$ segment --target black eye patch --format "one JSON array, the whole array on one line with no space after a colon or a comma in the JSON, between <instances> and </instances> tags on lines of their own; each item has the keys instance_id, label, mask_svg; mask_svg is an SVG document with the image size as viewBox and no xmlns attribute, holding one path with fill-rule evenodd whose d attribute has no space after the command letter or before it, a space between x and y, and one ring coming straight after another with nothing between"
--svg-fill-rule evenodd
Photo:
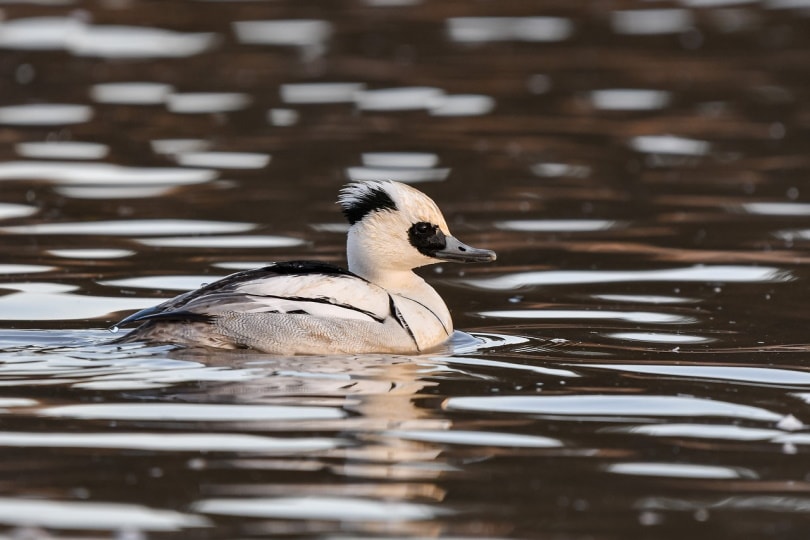
<instances>
[{"instance_id":1,"label":"black eye patch","mask_svg":"<svg viewBox=\"0 0 810 540\"><path fill-rule=\"evenodd\" d=\"M444 233L440 230L438 226L427 222L419 222L412 225L408 231L409 242L422 254L431 257L435 256L436 252L446 248L446 239Z\"/></svg>"}]
</instances>

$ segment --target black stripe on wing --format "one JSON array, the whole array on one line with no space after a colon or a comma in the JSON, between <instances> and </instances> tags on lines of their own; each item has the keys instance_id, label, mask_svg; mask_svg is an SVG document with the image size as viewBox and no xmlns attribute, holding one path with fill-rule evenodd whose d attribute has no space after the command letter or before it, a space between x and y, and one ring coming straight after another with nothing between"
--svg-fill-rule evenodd
<instances>
[{"instance_id":1,"label":"black stripe on wing","mask_svg":"<svg viewBox=\"0 0 810 540\"><path fill-rule=\"evenodd\" d=\"M145 309L132 314L120 321L116 326L125 326L133 323L159 319L191 320L192 315L196 321L205 316L183 310L188 304L204 296L233 291L240 285L246 282L279 276L286 276L318 274L332 276L345 276L368 281L347 270L332 264L314 261L290 261L273 263L264 267L237 272L170 299L156 306ZM187 317L180 316L183 312Z\"/></svg>"},{"instance_id":2,"label":"black stripe on wing","mask_svg":"<svg viewBox=\"0 0 810 540\"><path fill-rule=\"evenodd\" d=\"M311 303L326 305L331 305L340 308L353 311L367 316L377 322L381 323L386 319L370 311L362 309L358 307L346 304L334 302L328 298L322 297L298 297L290 296L260 295L250 294L245 297L270 298L294 302ZM290 311L285 311L282 313L295 314L304 314L311 315L311 313L307 312L305 307ZM268 310L268 312L279 312L277 311L272 311Z\"/></svg>"}]
</instances>

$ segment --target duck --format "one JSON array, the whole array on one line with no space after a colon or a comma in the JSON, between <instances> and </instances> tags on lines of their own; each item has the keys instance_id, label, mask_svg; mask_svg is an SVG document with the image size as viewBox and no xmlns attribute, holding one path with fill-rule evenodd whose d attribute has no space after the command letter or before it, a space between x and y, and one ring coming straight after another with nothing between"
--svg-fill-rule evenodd
<instances>
[{"instance_id":1,"label":"duck","mask_svg":"<svg viewBox=\"0 0 810 540\"><path fill-rule=\"evenodd\" d=\"M349 224L346 249L348 269L328 263L304 260L272 263L262 267L234 273L124 318L113 329L139 324L133 331L118 339L116 343L143 342L223 349L246 349L277 355L320 355L376 353L417 354L439 348L449 340L454 331L450 312L442 297L413 269L443 262L474 263L495 261L495 251L468 246L452 235L440 209L431 198L409 185L390 180L350 182L340 190L337 202Z\"/></svg>"}]
</instances>

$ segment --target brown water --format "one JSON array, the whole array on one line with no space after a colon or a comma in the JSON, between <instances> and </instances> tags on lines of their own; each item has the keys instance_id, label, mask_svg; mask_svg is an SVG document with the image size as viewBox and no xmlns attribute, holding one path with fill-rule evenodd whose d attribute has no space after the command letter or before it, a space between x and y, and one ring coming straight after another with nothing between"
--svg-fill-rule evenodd
<instances>
[{"instance_id":1,"label":"brown water","mask_svg":"<svg viewBox=\"0 0 810 540\"><path fill-rule=\"evenodd\" d=\"M651 538L807 538L810 527L810 354L807 343L810 224L810 4L806 0L627 2L212 1L0 1L0 533L5 538L207 539L397 537L600 539ZM392 178L416 183L442 206L454 233L470 244L498 250L497 264L464 266L444 265L421 271L447 300L459 330L452 348L435 355L290 358L136 345L111 347L106 327L131 311L241 268L294 257L343 263L345 226L334 203L338 188L350 178Z\"/></svg>"}]
</instances>

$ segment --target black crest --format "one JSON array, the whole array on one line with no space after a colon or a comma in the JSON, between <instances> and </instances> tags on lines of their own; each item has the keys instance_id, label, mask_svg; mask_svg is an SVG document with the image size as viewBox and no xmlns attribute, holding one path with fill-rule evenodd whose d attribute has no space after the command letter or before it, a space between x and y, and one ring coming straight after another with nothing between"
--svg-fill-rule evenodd
<instances>
[{"instance_id":1,"label":"black crest","mask_svg":"<svg viewBox=\"0 0 810 540\"><path fill-rule=\"evenodd\" d=\"M341 193L339 201L344 215L352 226L360 221L367 215L375 211L389 210L396 211L397 207L391 196L387 193L382 184L377 182L367 182L365 183L356 183L348 185Z\"/></svg>"}]
</instances>

